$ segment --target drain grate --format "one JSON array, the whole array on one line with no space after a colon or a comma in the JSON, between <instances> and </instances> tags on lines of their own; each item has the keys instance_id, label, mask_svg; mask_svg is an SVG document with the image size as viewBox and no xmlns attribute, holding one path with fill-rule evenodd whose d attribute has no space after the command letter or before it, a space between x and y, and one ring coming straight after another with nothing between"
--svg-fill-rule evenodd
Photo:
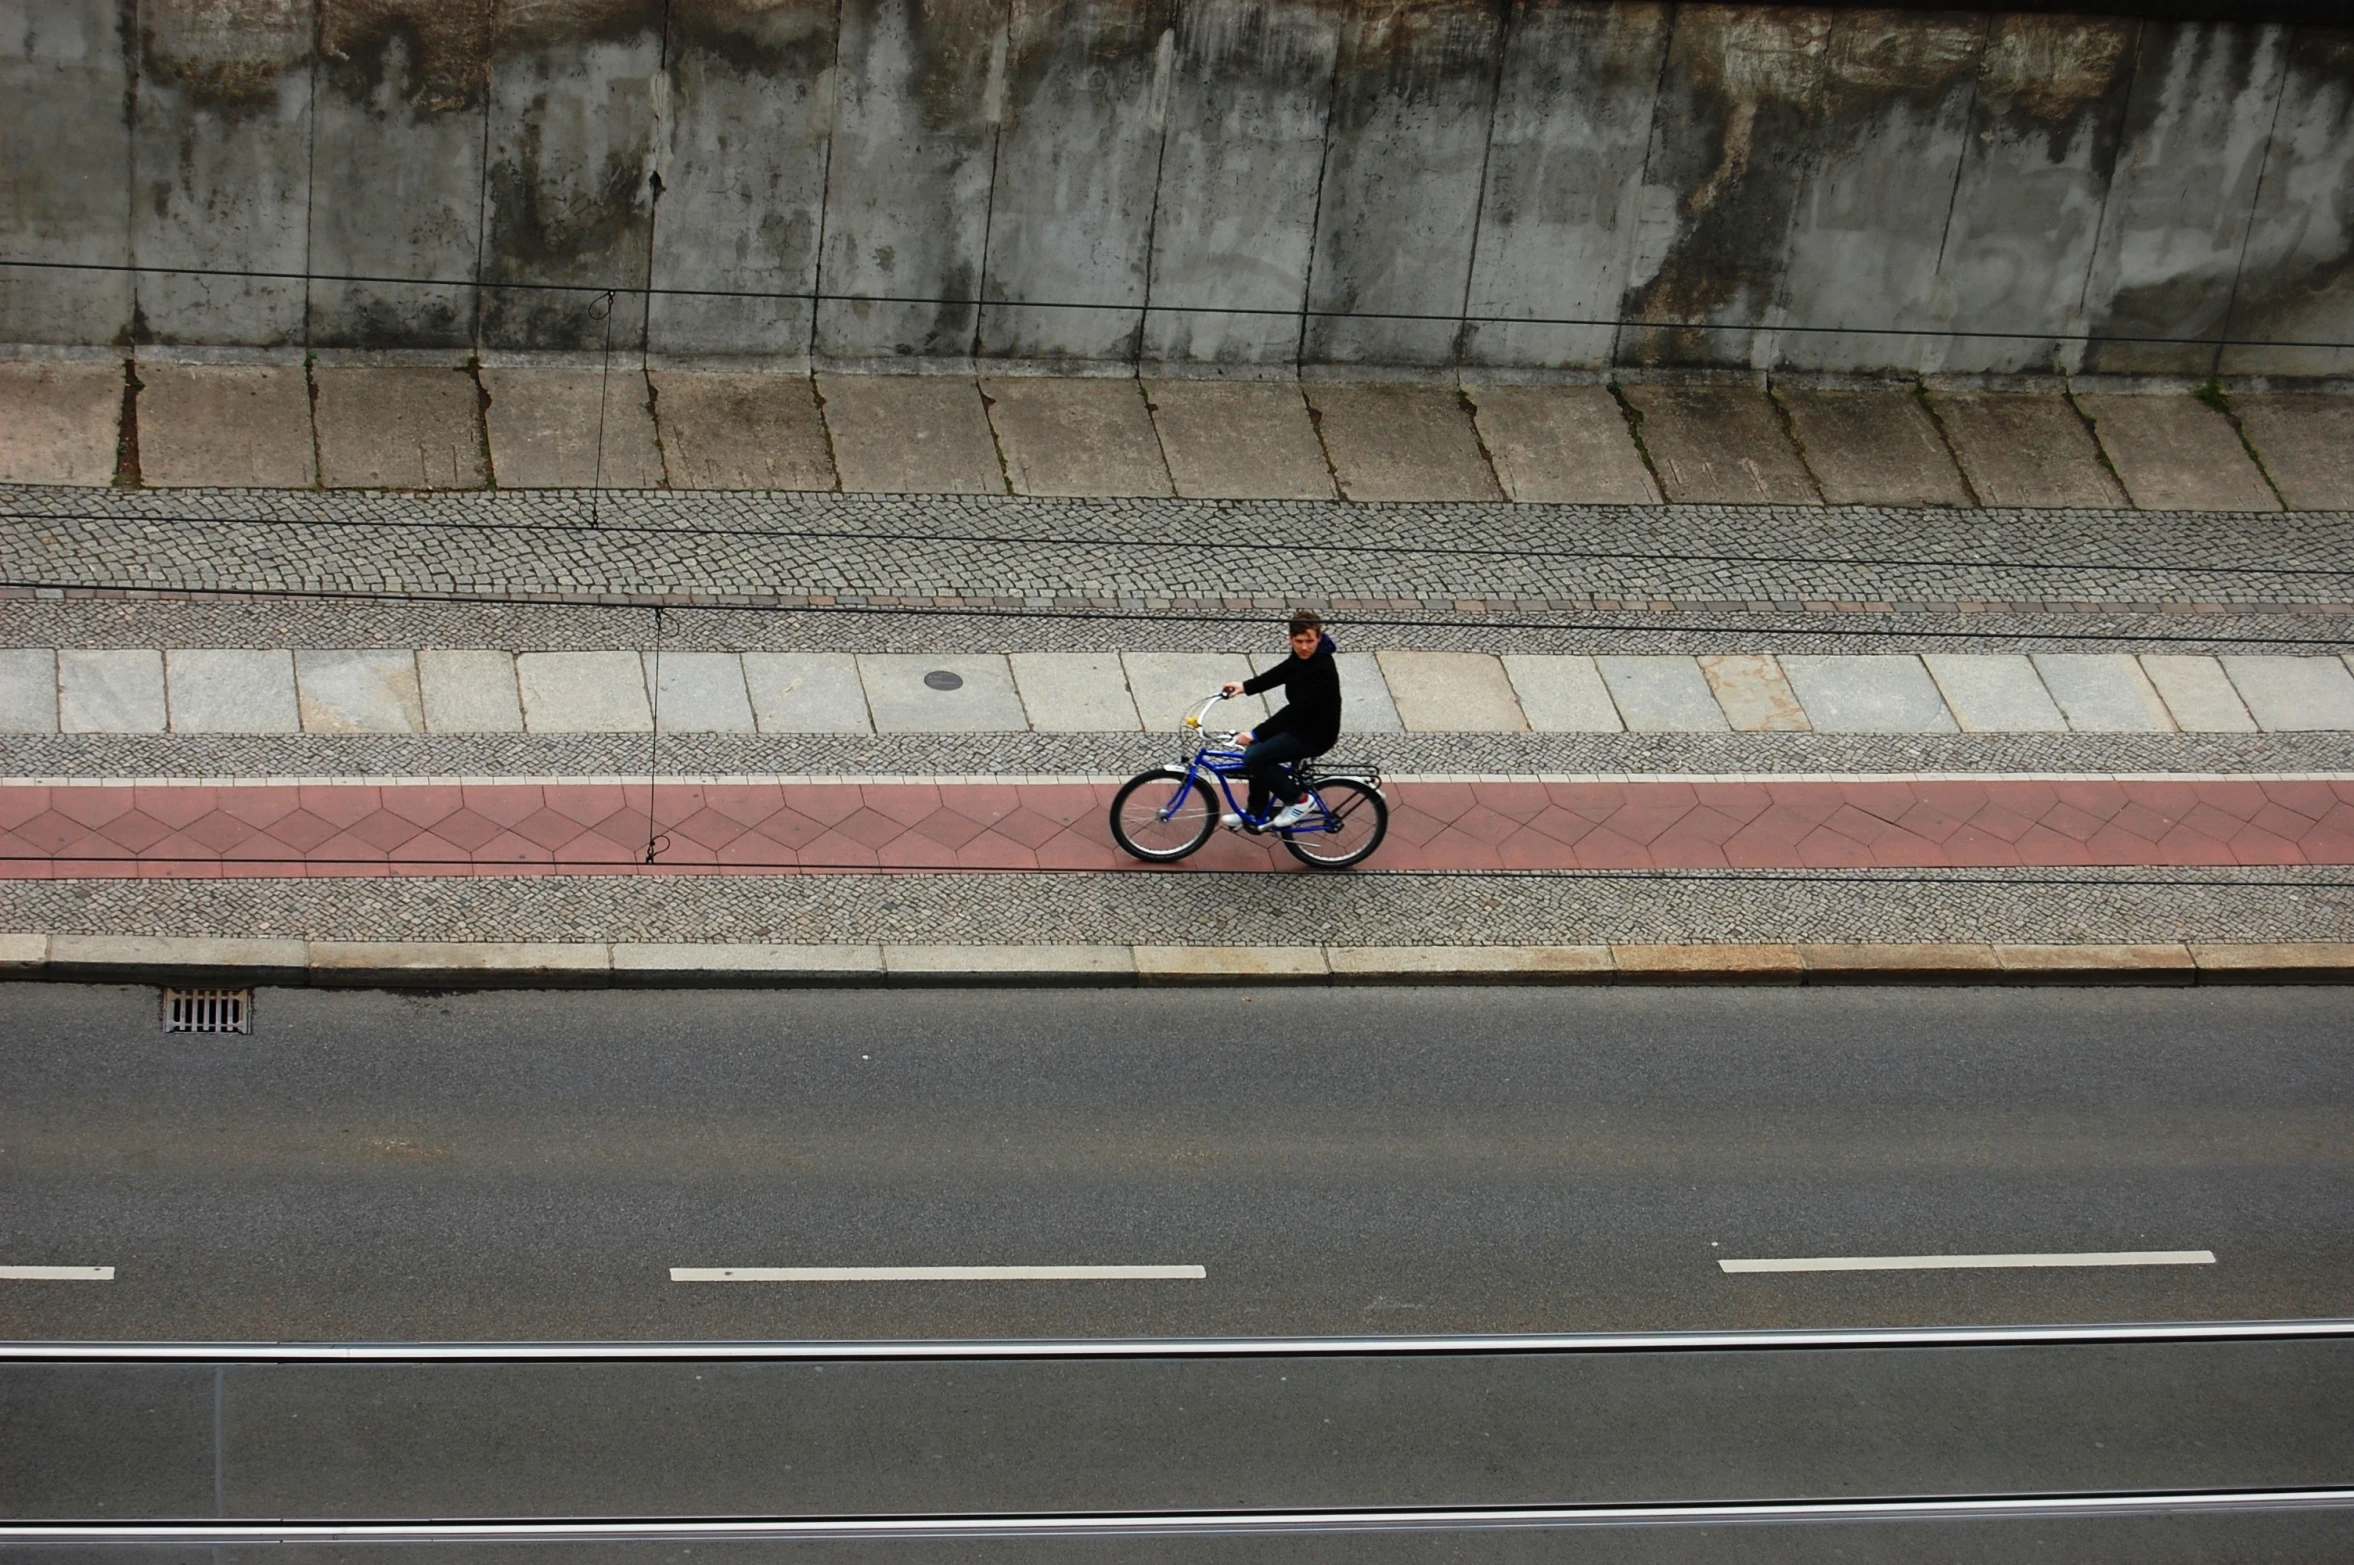
<instances>
[{"instance_id":1,"label":"drain grate","mask_svg":"<svg viewBox=\"0 0 2354 1565\"><path fill-rule=\"evenodd\" d=\"M170 1033L226 1033L249 1034L251 1030L252 994L251 989L182 989L168 988L163 991L163 1030Z\"/></svg>"}]
</instances>

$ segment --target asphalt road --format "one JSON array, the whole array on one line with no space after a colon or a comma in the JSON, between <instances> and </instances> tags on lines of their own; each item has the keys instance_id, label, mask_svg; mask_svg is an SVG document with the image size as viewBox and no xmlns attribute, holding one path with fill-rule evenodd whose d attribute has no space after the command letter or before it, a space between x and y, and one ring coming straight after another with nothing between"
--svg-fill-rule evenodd
<instances>
[{"instance_id":1,"label":"asphalt road","mask_svg":"<svg viewBox=\"0 0 2354 1565\"><path fill-rule=\"evenodd\" d=\"M0 1337L271 1339L873 1338L1478 1332L2243 1318L2354 1314L2354 990L1473 990L384 994L264 990L252 1037L164 1036L148 987L0 986L0 1265L111 1265L111 1282L0 1281ZM672 1282L670 1267L1198 1265L1199 1280ZM1727 1275L1720 1259L2207 1249L2215 1265Z\"/></svg>"}]
</instances>

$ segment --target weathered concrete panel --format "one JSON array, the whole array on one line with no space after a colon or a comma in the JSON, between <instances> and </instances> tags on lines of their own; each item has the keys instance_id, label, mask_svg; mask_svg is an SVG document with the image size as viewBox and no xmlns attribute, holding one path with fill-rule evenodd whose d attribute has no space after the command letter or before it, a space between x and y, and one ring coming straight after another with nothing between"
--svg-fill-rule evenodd
<instances>
[{"instance_id":1,"label":"weathered concrete panel","mask_svg":"<svg viewBox=\"0 0 2354 1565\"><path fill-rule=\"evenodd\" d=\"M1013 493L1034 496L1167 496L1173 491L1162 451L1137 381L1124 377L1021 377L984 381L982 389Z\"/></svg>"},{"instance_id":2,"label":"weathered concrete panel","mask_svg":"<svg viewBox=\"0 0 2354 1565\"><path fill-rule=\"evenodd\" d=\"M1623 412L1608 389L1600 386L1474 386L1465 387L1476 408L1475 423L1505 493L1518 503L1657 504L1662 496L1634 443Z\"/></svg>"},{"instance_id":3,"label":"weathered concrete panel","mask_svg":"<svg viewBox=\"0 0 2354 1565\"><path fill-rule=\"evenodd\" d=\"M1146 383L1145 392L1176 494L1192 498L1278 499L1335 499L1337 495L1330 467L1298 385L1292 382L1161 380Z\"/></svg>"},{"instance_id":4,"label":"weathered concrete panel","mask_svg":"<svg viewBox=\"0 0 2354 1565\"><path fill-rule=\"evenodd\" d=\"M1505 498L1479 444L1473 419L1454 387L1413 384L1317 382L1306 389L1343 496L1353 501L1485 501Z\"/></svg>"},{"instance_id":5,"label":"weathered concrete panel","mask_svg":"<svg viewBox=\"0 0 2354 1565\"><path fill-rule=\"evenodd\" d=\"M2136 507L2150 510L2275 511L2282 505L2246 450L2235 428L2223 414L2188 395L2084 395L2074 400L2093 424L2098 440Z\"/></svg>"},{"instance_id":6,"label":"weathered concrete panel","mask_svg":"<svg viewBox=\"0 0 2354 1565\"><path fill-rule=\"evenodd\" d=\"M2242 429L2285 502L2293 509L2354 509L2354 396L2339 394L2280 394L2236 397L2232 405Z\"/></svg>"},{"instance_id":7,"label":"weathered concrete panel","mask_svg":"<svg viewBox=\"0 0 2354 1565\"><path fill-rule=\"evenodd\" d=\"M2302 29L2289 44L2282 89L2259 184L2227 335L2259 343L2354 342L2354 31ZM2226 374L2320 375L2354 373L2354 348L2225 347L2218 367Z\"/></svg>"},{"instance_id":8,"label":"weathered concrete panel","mask_svg":"<svg viewBox=\"0 0 2354 1565\"><path fill-rule=\"evenodd\" d=\"M310 342L319 347L447 348L470 345L475 327L474 275L479 254L485 90L490 32L490 0L318 0L320 31L310 176ZM431 280L411 283L334 281L338 276Z\"/></svg>"},{"instance_id":9,"label":"weathered concrete panel","mask_svg":"<svg viewBox=\"0 0 2354 1565\"><path fill-rule=\"evenodd\" d=\"M1986 25L1979 18L1936 14L1898 17L1875 11L1846 11L1832 25L1825 62L1817 146L1809 162L1795 211L1778 316L1797 327L1780 342L1779 363L1804 368L1840 367L1859 362L1903 368L1933 368L1941 338L1924 334L1947 324L1935 281L1967 132Z\"/></svg>"},{"instance_id":10,"label":"weathered concrete panel","mask_svg":"<svg viewBox=\"0 0 2354 1565\"><path fill-rule=\"evenodd\" d=\"M597 369L485 368L481 379L489 400L484 412L493 476L501 488L660 488L665 478L646 378L634 366L606 374Z\"/></svg>"},{"instance_id":11,"label":"weathered concrete panel","mask_svg":"<svg viewBox=\"0 0 2354 1565\"><path fill-rule=\"evenodd\" d=\"M1592 5L1569 0L1512 0L1493 125L1464 337L1464 363L1532 368L1604 365L1610 360L1619 305L1629 283L1659 71L1668 38L1668 7L1651 3ZM1575 318L1606 325L1522 325L1478 320L1479 316Z\"/></svg>"},{"instance_id":12,"label":"weathered concrete panel","mask_svg":"<svg viewBox=\"0 0 2354 1565\"><path fill-rule=\"evenodd\" d=\"M114 362L37 360L0 365L0 482L105 486L112 483L117 469L118 421L125 383L121 365Z\"/></svg>"},{"instance_id":13,"label":"weathered concrete panel","mask_svg":"<svg viewBox=\"0 0 2354 1565\"><path fill-rule=\"evenodd\" d=\"M853 493L1005 493L1007 485L999 453L977 385L967 378L906 375L826 376L816 378L842 490Z\"/></svg>"},{"instance_id":14,"label":"weathered concrete panel","mask_svg":"<svg viewBox=\"0 0 2354 1565\"><path fill-rule=\"evenodd\" d=\"M1777 388L1775 394L1788 414L1804 460L1829 505L1964 506L1971 502L1955 460L1920 398L1907 386L1877 390Z\"/></svg>"},{"instance_id":15,"label":"weathered concrete panel","mask_svg":"<svg viewBox=\"0 0 2354 1565\"><path fill-rule=\"evenodd\" d=\"M1650 456L1668 500L1673 503L1814 505L1821 503L1815 483L1785 437L1778 412L1763 391L1751 387L1641 383L1624 388L1638 419L1636 434Z\"/></svg>"},{"instance_id":16,"label":"weathered concrete panel","mask_svg":"<svg viewBox=\"0 0 2354 1565\"><path fill-rule=\"evenodd\" d=\"M1963 390L1933 391L1930 400L1944 432L1979 501L1987 506L2045 508L2121 508L2127 500L2103 460L2090 430L2066 397L2056 393L1985 393Z\"/></svg>"},{"instance_id":17,"label":"weathered concrete panel","mask_svg":"<svg viewBox=\"0 0 2354 1565\"><path fill-rule=\"evenodd\" d=\"M837 485L827 434L809 377L656 370L650 374L664 463L672 487L704 489L834 490Z\"/></svg>"},{"instance_id":18,"label":"weathered concrete panel","mask_svg":"<svg viewBox=\"0 0 2354 1565\"><path fill-rule=\"evenodd\" d=\"M1007 103L996 155L981 328L982 353L994 357L1134 361L1139 349L1155 194L1176 37L1174 0L1013 0L1006 81ZM1025 307L1021 301L1103 306L1085 309Z\"/></svg>"},{"instance_id":19,"label":"weathered concrete panel","mask_svg":"<svg viewBox=\"0 0 2354 1565\"><path fill-rule=\"evenodd\" d=\"M1359 0L1343 26L1309 294L1311 310L1430 316L1438 319L1344 319L1310 313L1303 336L1305 360L1332 364L1445 365L1455 361L1477 225L1502 30L1502 9L1488 0Z\"/></svg>"},{"instance_id":20,"label":"weathered concrete panel","mask_svg":"<svg viewBox=\"0 0 2354 1565\"><path fill-rule=\"evenodd\" d=\"M1329 0L1200 0L1184 8L1176 40L1153 233L1150 297L1142 349L1143 361L1288 365L1296 356L1315 232L1315 219L1342 8Z\"/></svg>"},{"instance_id":21,"label":"weathered concrete panel","mask_svg":"<svg viewBox=\"0 0 2354 1565\"><path fill-rule=\"evenodd\" d=\"M1953 372L2064 371L2078 364L2084 292L2132 81L2132 46L2139 24L2117 18L2008 15L1991 18L1936 281L1937 292L1955 333L1942 347L1942 367Z\"/></svg>"},{"instance_id":22,"label":"weathered concrete panel","mask_svg":"<svg viewBox=\"0 0 2354 1565\"><path fill-rule=\"evenodd\" d=\"M141 5L134 161L133 244L141 266L280 274L263 277L142 272L135 290L140 337L166 343L272 345L303 340L309 188L311 71L314 18L310 0L149 0Z\"/></svg>"},{"instance_id":23,"label":"weathered concrete panel","mask_svg":"<svg viewBox=\"0 0 2354 1565\"><path fill-rule=\"evenodd\" d=\"M836 37L830 0L670 0L665 74L668 111L660 173L665 185L654 215L653 285L658 289L705 289L729 296L656 295L651 301L650 348L658 354L771 356L799 360L809 352L831 120Z\"/></svg>"},{"instance_id":24,"label":"weathered concrete panel","mask_svg":"<svg viewBox=\"0 0 2354 1565\"><path fill-rule=\"evenodd\" d=\"M142 386L137 403L142 482L153 487L228 486L312 488L317 478L308 383L301 366L197 365L142 363L136 367Z\"/></svg>"},{"instance_id":25,"label":"weathered concrete panel","mask_svg":"<svg viewBox=\"0 0 2354 1565\"><path fill-rule=\"evenodd\" d=\"M825 232L820 271L822 291L914 302L821 301L815 351L834 360L958 358L972 351L1008 40L1006 0L843 0Z\"/></svg>"},{"instance_id":26,"label":"weathered concrete panel","mask_svg":"<svg viewBox=\"0 0 2354 1565\"><path fill-rule=\"evenodd\" d=\"M2142 25L2123 136L2085 298L2091 333L2084 368L2095 371L2205 375L2213 371L2247 234L2248 224L2285 73L2286 28L2149 22Z\"/></svg>"},{"instance_id":27,"label":"weathered concrete panel","mask_svg":"<svg viewBox=\"0 0 2354 1565\"><path fill-rule=\"evenodd\" d=\"M329 488L481 488L489 482L478 388L472 377L458 369L322 367L315 372L316 398L314 413L322 485Z\"/></svg>"},{"instance_id":28,"label":"weathered concrete panel","mask_svg":"<svg viewBox=\"0 0 2354 1565\"><path fill-rule=\"evenodd\" d=\"M126 267L130 262L130 132L126 108L128 81L120 7L109 0L46 0L0 7L0 159L0 255L16 260ZM134 290L128 271L89 273L0 266L0 342L88 344L128 343Z\"/></svg>"},{"instance_id":29,"label":"weathered concrete panel","mask_svg":"<svg viewBox=\"0 0 2354 1565\"><path fill-rule=\"evenodd\" d=\"M599 289L641 290L646 284L657 135L663 41L661 0L541 0L502 6L498 13L489 91L480 341L485 348L602 349L607 342L634 349L642 342L643 294L618 300L608 323L593 307Z\"/></svg>"},{"instance_id":30,"label":"weathered concrete panel","mask_svg":"<svg viewBox=\"0 0 2354 1565\"><path fill-rule=\"evenodd\" d=\"M1755 326L1770 320L1783 291L1787 244L1809 157L1831 27L1830 12L1699 6L1678 10L1647 158L1636 259L1623 312L1635 323L1621 329L1617 354L1620 363L1647 365L1770 364L1780 338Z\"/></svg>"}]
</instances>

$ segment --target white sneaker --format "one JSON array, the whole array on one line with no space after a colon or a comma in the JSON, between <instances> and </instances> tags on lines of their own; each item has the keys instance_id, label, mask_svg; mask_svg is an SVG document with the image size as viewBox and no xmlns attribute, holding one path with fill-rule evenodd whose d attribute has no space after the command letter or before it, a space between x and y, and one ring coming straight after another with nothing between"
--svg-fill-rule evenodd
<instances>
[{"instance_id":1,"label":"white sneaker","mask_svg":"<svg viewBox=\"0 0 2354 1565\"><path fill-rule=\"evenodd\" d=\"M1303 801L1289 805L1274 816L1267 824L1266 830L1277 831L1297 827L1313 813L1309 805Z\"/></svg>"},{"instance_id":2,"label":"white sneaker","mask_svg":"<svg viewBox=\"0 0 2354 1565\"><path fill-rule=\"evenodd\" d=\"M1242 815L1235 813L1227 813L1220 816L1220 825L1225 829L1231 831L1242 831L1247 829L1247 823Z\"/></svg>"}]
</instances>

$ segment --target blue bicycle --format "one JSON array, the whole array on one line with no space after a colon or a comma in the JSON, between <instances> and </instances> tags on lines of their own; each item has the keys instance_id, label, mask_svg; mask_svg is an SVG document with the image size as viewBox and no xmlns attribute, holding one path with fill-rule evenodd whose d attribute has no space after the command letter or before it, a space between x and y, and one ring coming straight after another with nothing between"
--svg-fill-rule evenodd
<instances>
[{"instance_id":1,"label":"blue bicycle","mask_svg":"<svg viewBox=\"0 0 2354 1565\"><path fill-rule=\"evenodd\" d=\"M1214 695L1184 721L1185 749L1179 765L1147 771L1125 783L1110 806L1110 829L1121 848L1141 860L1166 863L1184 859L1208 841L1223 812L1240 816L1250 831L1265 829L1269 816L1253 816L1235 797L1233 780L1241 777L1242 750L1233 744L1234 733L1210 734L1203 729L1203 716L1225 696ZM1310 815L1278 833L1293 856L1313 868L1339 869L1355 865L1371 854L1386 835L1388 811L1376 768L1322 773L1308 760L1293 768L1294 780L1305 789ZM1197 748L1190 741L1199 733L1207 742Z\"/></svg>"}]
</instances>

